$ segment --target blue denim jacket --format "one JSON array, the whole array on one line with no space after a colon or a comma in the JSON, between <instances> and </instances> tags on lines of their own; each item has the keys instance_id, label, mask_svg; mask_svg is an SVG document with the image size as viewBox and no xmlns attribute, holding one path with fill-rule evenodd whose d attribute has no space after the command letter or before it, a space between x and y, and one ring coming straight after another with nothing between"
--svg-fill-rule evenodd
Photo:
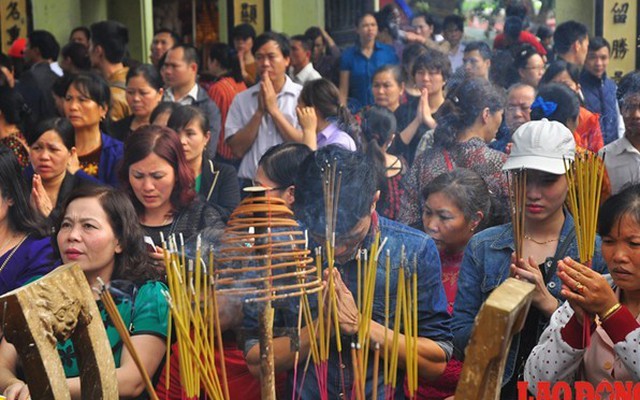
<instances>
[{"instance_id":1,"label":"blue denim jacket","mask_svg":"<svg viewBox=\"0 0 640 400\"><path fill-rule=\"evenodd\" d=\"M450 357L452 349L451 342L450 317L447 311L447 301L442 284L440 260L434 242L424 233L383 217L379 217L379 226L382 240L388 238L383 251L389 250L391 255L390 290L390 329L393 324L401 249L404 244L406 257L410 261L406 264L413 266L413 257L417 256L418 286L419 297L418 301L419 315L418 313L419 336L428 338L437 342ZM352 384L350 346L352 336L341 335L342 348L341 359L333 340L330 347L327 385L330 399L351 398ZM298 299L275 303L274 338L283 327L295 332L298 319ZM384 325L385 299L385 257L381 256L378 262L372 319ZM303 400L320 399L313 364L309 366L302 386L301 384L306 358L300 360L298 367L298 379L296 390ZM257 343L257 307L245 307L244 331L245 335L245 354ZM355 296L357 292L357 265L354 259L342 265L337 266L345 283ZM404 369L398 369L398 375L395 399L404 399ZM366 398L372 398L373 357L370 356L367 374ZM380 365L379 372L378 398L382 399L384 395L383 369ZM288 377L288 399L293 388L293 374L291 370ZM369 249L374 235L369 234L363 245ZM339 395L342 391L341 375L344 375L344 386L347 393L343 396Z\"/></svg>"},{"instance_id":2,"label":"blue denim jacket","mask_svg":"<svg viewBox=\"0 0 640 400\"><path fill-rule=\"evenodd\" d=\"M457 293L453 312L452 329L454 336L454 346L456 357L463 360L465 350L473 328L475 319L481 307L492 291L510 276L511 255L515 251L514 247L512 226L510 223L484 230L473 237L467 245L459 273ZM503 384L508 382L513 374L520 341L518 335L513 339L508 356L503 379ZM592 261L593 270L603 273L609 273L601 254L601 239L597 235L594 257ZM565 212L565 221L562 228L557 249L562 250L563 244L574 228L574 220L569 212ZM555 272L548 282L547 287L551 294L561 301L565 300L560 293L562 283ZM574 239L564 254L554 255L560 258L568 256L578 260L579 256L575 235ZM547 272L553 265L553 259L549 258L544 264ZM543 329L534 334L540 335ZM545 326L549 321L544 321Z\"/></svg>"}]
</instances>

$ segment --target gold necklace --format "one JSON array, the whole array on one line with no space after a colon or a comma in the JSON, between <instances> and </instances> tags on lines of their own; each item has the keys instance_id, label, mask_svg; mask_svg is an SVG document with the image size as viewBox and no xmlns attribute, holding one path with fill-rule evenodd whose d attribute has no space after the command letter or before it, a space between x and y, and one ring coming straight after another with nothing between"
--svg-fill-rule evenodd
<instances>
[{"instance_id":1,"label":"gold necklace","mask_svg":"<svg viewBox=\"0 0 640 400\"><path fill-rule=\"evenodd\" d=\"M555 242L559 240L558 238L551 239L544 241L539 241L525 234L524 237L527 240L529 240L535 243L540 245L544 245L550 243Z\"/></svg>"}]
</instances>

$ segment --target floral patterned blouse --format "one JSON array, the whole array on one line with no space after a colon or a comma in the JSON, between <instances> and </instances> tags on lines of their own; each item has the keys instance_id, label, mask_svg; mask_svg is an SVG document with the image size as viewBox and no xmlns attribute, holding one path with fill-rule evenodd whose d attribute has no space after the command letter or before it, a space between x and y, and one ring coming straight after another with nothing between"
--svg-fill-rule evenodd
<instances>
[{"instance_id":1,"label":"floral patterned blouse","mask_svg":"<svg viewBox=\"0 0 640 400\"><path fill-rule=\"evenodd\" d=\"M491 194L507 209L508 199L508 185L506 176L501 169L507 158L506 154L490 148L486 144L482 139L475 137L467 141L459 143L447 150L439 147L432 148L417 157L409 172L404 178L404 191L401 203L399 221L410 226L420 229L422 210L422 192L425 186L438 176L456 168L467 168L481 175L487 184Z\"/></svg>"}]
</instances>

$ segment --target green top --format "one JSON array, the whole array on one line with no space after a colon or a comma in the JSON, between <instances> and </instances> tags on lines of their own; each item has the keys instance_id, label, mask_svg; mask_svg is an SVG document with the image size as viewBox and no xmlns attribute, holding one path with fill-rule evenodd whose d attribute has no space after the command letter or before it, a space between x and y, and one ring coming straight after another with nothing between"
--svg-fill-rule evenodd
<instances>
[{"instance_id":1,"label":"green top","mask_svg":"<svg viewBox=\"0 0 640 400\"><path fill-rule=\"evenodd\" d=\"M200 192L201 185L202 179L202 173L195 178L195 192L198 193Z\"/></svg>"},{"instance_id":2,"label":"green top","mask_svg":"<svg viewBox=\"0 0 640 400\"><path fill-rule=\"evenodd\" d=\"M114 301L123 320L129 331L131 336L147 334L153 335L166 339L169 307L161 291L167 289L166 285L160 282L149 281L138 288L132 310L132 304L131 299L112 294ZM116 368L120 366L123 343L113 323L110 319L101 301L97 300L97 304L104 324L114 357ZM58 349L65 372L67 378L79 376L79 369L73 344L70 339L62 343L58 343Z\"/></svg>"}]
</instances>

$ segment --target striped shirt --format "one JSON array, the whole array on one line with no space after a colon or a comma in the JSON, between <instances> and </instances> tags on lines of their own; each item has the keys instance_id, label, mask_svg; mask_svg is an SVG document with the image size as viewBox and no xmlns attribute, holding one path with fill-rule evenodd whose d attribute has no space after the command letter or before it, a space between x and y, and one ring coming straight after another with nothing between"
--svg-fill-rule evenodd
<instances>
[{"instance_id":1,"label":"striped shirt","mask_svg":"<svg viewBox=\"0 0 640 400\"><path fill-rule=\"evenodd\" d=\"M218 107L221 113L221 131L217 146L217 151L218 155L226 160L233 160L237 159L233 154L231 148L225 141L225 124L228 112L234 97L239 93L247 89L247 87L244 82L237 83L232 77L224 77L209 87L208 94L209 96Z\"/></svg>"}]
</instances>

